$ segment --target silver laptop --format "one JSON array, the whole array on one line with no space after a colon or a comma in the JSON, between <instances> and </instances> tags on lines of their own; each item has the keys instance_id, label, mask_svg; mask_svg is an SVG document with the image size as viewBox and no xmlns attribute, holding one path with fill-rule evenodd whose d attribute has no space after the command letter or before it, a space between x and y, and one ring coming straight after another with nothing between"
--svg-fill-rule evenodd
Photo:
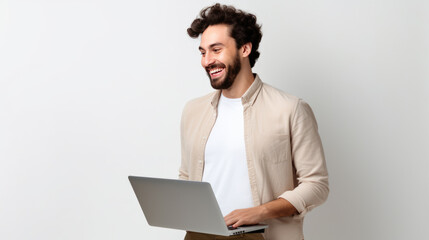
<instances>
[{"instance_id":1,"label":"silver laptop","mask_svg":"<svg viewBox=\"0 0 429 240\"><path fill-rule=\"evenodd\" d=\"M196 232L227 236L235 235L252 232L263 232L267 225L257 224L259 225L244 226L234 229L228 228L226 225L215 196L210 184L206 182L202 182L178 180L154 178L129 176L129 180L135 193L149 225L153 226L191 231Z\"/></svg>"}]
</instances>

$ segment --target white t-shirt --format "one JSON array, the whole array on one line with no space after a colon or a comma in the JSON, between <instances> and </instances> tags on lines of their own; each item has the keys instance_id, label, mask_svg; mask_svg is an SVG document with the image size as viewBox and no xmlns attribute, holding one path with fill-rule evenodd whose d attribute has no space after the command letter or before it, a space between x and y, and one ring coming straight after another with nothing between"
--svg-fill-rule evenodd
<instances>
[{"instance_id":1,"label":"white t-shirt","mask_svg":"<svg viewBox=\"0 0 429 240\"><path fill-rule=\"evenodd\" d=\"M253 207L253 202L251 192L247 163L244 139L244 129L243 108L241 98L233 99L226 98L221 94L218 106L218 113L216 121L208 139L205 150L205 162L203 176L202 180L211 184L223 215L227 215L232 211L238 209Z\"/></svg>"}]
</instances>

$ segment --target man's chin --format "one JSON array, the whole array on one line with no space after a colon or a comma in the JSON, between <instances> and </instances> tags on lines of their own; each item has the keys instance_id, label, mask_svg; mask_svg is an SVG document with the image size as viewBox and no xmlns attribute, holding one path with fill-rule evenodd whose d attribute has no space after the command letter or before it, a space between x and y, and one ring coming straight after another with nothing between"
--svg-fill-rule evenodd
<instances>
[{"instance_id":1,"label":"man's chin","mask_svg":"<svg viewBox=\"0 0 429 240\"><path fill-rule=\"evenodd\" d=\"M223 89L221 84L217 84L212 82L211 83L212 88L219 90Z\"/></svg>"},{"instance_id":2,"label":"man's chin","mask_svg":"<svg viewBox=\"0 0 429 240\"><path fill-rule=\"evenodd\" d=\"M217 89L222 89L223 81L222 79L218 78L213 78L215 79L210 78L210 81L212 88Z\"/></svg>"},{"instance_id":3,"label":"man's chin","mask_svg":"<svg viewBox=\"0 0 429 240\"><path fill-rule=\"evenodd\" d=\"M232 85L234 81L230 81L230 79L227 74L226 76L221 76L217 78L212 78L210 75L209 77L212 88L219 90L225 89L229 89Z\"/></svg>"}]
</instances>

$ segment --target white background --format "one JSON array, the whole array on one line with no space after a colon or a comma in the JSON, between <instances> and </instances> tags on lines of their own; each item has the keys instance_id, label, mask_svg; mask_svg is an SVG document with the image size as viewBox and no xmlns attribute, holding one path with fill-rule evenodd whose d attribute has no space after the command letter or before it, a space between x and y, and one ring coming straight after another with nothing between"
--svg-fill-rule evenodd
<instances>
[{"instance_id":1,"label":"white background","mask_svg":"<svg viewBox=\"0 0 429 240\"><path fill-rule=\"evenodd\" d=\"M137 175L176 178L180 160L179 123L182 109L186 101L211 91L207 77L200 65L199 40L188 38L186 29L202 7L210 5L210 1L195 1L75 0L0 0L0 239L181 239L184 232L148 226L127 179L127 175ZM284 1L225 1L256 14L264 32L260 48L261 56L254 69L264 81L309 102L317 117L328 163L331 191L328 201L306 216L305 233L307 239L424 239L428 236L429 168L429 2L424 0L352 0L288 0Z\"/></svg>"}]
</instances>

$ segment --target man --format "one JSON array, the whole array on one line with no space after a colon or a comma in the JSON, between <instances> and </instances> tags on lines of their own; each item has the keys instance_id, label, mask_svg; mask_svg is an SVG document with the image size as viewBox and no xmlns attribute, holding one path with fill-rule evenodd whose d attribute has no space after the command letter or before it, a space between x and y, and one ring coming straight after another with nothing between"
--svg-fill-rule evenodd
<instances>
[{"instance_id":1,"label":"man","mask_svg":"<svg viewBox=\"0 0 429 240\"><path fill-rule=\"evenodd\" d=\"M208 75L211 84L217 91L188 102L183 111L181 126L182 161L178 177L182 179L210 182L223 213L226 224L234 227L260 223L269 224L268 228L263 235L247 234L243 238L276 240L283 239L303 239L303 217L311 209L325 201L329 191L326 164L315 118L309 105L300 99L282 92L262 82L257 74L252 74L252 69L259 55L258 49L262 34L254 15L238 10L230 6L216 4L202 10L199 18L195 19L188 30L188 34L194 38L201 36L199 50L202 56L201 63ZM188 232L185 239L215 239L215 236Z\"/></svg>"}]
</instances>

